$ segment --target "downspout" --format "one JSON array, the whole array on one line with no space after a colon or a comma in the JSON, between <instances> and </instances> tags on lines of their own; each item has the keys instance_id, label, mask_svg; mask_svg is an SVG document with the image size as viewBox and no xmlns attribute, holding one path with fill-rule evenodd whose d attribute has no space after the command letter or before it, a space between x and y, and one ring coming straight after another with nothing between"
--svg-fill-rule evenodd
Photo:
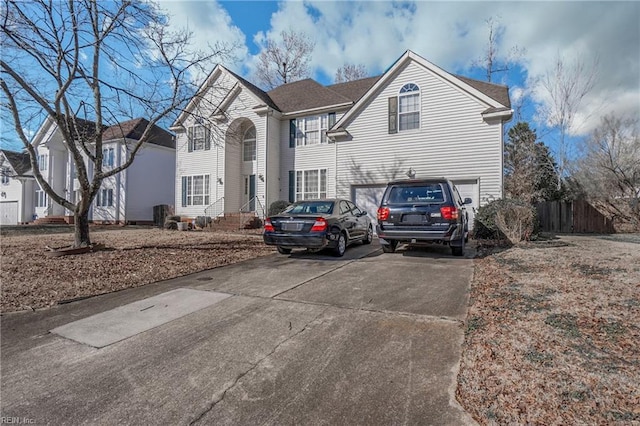
<instances>
[{"instance_id":1,"label":"downspout","mask_svg":"<svg viewBox=\"0 0 640 426\"><path fill-rule=\"evenodd\" d=\"M264 210L268 208L266 205L268 202L268 185L269 181L268 176L268 170L269 164L268 160L269 144L269 121L270 111L271 110L267 109L267 113L265 116L266 120L265 127L265 158L264 181L264 196L263 201L264 199L263 208L263 217L267 215L267 211Z\"/></svg>"}]
</instances>

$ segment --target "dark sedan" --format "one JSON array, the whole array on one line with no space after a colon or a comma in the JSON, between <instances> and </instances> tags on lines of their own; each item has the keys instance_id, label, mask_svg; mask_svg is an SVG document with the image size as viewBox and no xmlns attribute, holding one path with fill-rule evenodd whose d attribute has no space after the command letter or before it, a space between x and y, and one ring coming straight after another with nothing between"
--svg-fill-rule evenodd
<instances>
[{"instance_id":1,"label":"dark sedan","mask_svg":"<svg viewBox=\"0 0 640 426\"><path fill-rule=\"evenodd\" d=\"M278 252L282 254L289 254L293 248L304 248L315 250L326 248L332 249L334 254L339 257L343 256L348 245L354 242L360 241L365 244L370 244L373 236L371 221L366 212L348 200L336 199L329 199L325 200L314 200L300 201L291 205L280 214L265 219L263 237L266 244L277 246Z\"/></svg>"}]
</instances>

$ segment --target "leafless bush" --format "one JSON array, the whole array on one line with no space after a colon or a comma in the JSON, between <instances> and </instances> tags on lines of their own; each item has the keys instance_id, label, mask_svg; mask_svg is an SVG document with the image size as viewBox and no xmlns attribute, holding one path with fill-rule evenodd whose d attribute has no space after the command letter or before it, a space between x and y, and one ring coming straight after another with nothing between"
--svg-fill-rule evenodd
<instances>
[{"instance_id":1,"label":"leafless bush","mask_svg":"<svg viewBox=\"0 0 640 426\"><path fill-rule=\"evenodd\" d=\"M496 225L512 244L516 244L530 239L534 231L535 215L531 209L516 205L512 205L507 208L503 209L497 211L495 219Z\"/></svg>"}]
</instances>

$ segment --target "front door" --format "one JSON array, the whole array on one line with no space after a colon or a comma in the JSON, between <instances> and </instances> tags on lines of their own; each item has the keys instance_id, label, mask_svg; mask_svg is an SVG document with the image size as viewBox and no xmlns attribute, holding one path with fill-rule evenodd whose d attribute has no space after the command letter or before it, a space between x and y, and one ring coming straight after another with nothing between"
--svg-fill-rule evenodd
<instances>
[{"instance_id":1,"label":"front door","mask_svg":"<svg viewBox=\"0 0 640 426\"><path fill-rule=\"evenodd\" d=\"M256 182L256 174L250 175L244 175L244 204L243 211L255 211Z\"/></svg>"}]
</instances>

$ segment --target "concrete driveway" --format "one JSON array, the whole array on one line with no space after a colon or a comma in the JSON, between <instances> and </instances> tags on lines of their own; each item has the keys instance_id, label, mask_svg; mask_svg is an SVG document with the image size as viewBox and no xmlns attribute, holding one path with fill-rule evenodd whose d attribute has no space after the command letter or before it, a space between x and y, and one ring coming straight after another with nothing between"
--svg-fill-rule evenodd
<instances>
[{"instance_id":1,"label":"concrete driveway","mask_svg":"<svg viewBox=\"0 0 640 426\"><path fill-rule=\"evenodd\" d=\"M350 248L343 259L295 251L291 256L274 255L33 313L8 314L2 317L1 364L1 415L42 424L266 424L273 425L306 424L415 424L454 425L474 423L458 405L454 395L473 260L451 257L448 249L437 247L383 254L377 243ZM123 318L121 328L133 327L122 310L144 311L168 300L167 292L178 289L200 299L205 307L152 328L105 345L81 343L83 336L66 338L63 330L94 320L90 328L81 329L87 338L98 336L114 319Z\"/></svg>"}]
</instances>

